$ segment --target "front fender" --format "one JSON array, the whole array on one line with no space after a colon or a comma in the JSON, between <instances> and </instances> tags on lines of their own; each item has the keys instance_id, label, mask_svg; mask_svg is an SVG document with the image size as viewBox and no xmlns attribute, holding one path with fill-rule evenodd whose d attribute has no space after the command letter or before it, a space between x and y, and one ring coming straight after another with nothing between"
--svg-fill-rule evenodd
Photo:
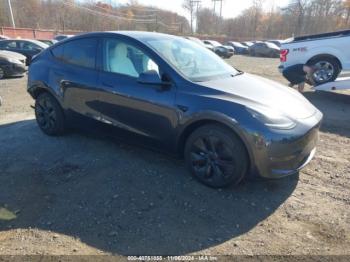
<instances>
[{"instance_id":1,"label":"front fender","mask_svg":"<svg viewBox=\"0 0 350 262\"><path fill-rule=\"evenodd\" d=\"M248 132L242 128L239 124L237 120L223 113L212 111L207 110L205 111L196 112L180 119L179 126L177 141L177 145L183 144L184 135L188 135L186 130L192 130L193 125L196 127L206 123L213 122L221 124L232 130L241 140L245 146L251 163L254 163L254 155L252 149L250 145Z\"/></svg>"}]
</instances>

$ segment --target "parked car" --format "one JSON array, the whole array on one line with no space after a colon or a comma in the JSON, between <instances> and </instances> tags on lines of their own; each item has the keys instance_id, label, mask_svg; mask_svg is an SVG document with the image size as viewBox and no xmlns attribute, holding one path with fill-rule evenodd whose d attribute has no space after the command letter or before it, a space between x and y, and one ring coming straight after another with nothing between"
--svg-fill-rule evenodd
<instances>
[{"instance_id":1,"label":"parked car","mask_svg":"<svg viewBox=\"0 0 350 262\"><path fill-rule=\"evenodd\" d=\"M277 178L293 174L306 165L314 155L322 114L299 93L288 87L272 81L236 70L206 48L180 37L150 32L96 32L77 36L48 48L33 59L29 68L28 81L28 92L35 100L35 114L38 125L45 134L53 136L63 134L69 124L79 119L89 119L89 128L92 128L91 120L113 128L120 128L155 141L165 149L175 152L184 157L191 173L200 181L212 187L220 187L239 182L244 177L256 171L263 177Z\"/></svg>"},{"instance_id":2,"label":"parked car","mask_svg":"<svg viewBox=\"0 0 350 262\"><path fill-rule=\"evenodd\" d=\"M0 51L0 79L7 77L16 76L23 76L27 69L25 64L26 60L26 57L18 53L7 51Z\"/></svg>"},{"instance_id":3,"label":"parked car","mask_svg":"<svg viewBox=\"0 0 350 262\"><path fill-rule=\"evenodd\" d=\"M186 36L185 38L189 40L193 41L203 46L212 51L214 51L214 47L212 45L206 44L204 42L197 38L196 37Z\"/></svg>"},{"instance_id":4,"label":"parked car","mask_svg":"<svg viewBox=\"0 0 350 262\"><path fill-rule=\"evenodd\" d=\"M279 47L279 49L284 41L282 40L267 40L266 42L272 43Z\"/></svg>"},{"instance_id":5,"label":"parked car","mask_svg":"<svg viewBox=\"0 0 350 262\"><path fill-rule=\"evenodd\" d=\"M212 47L214 52L221 57L225 58L229 58L233 56L235 52L234 48L230 46L225 46L218 42L219 41L209 40L204 40L203 42L207 45L211 45Z\"/></svg>"},{"instance_id":6,"label":"parked car","mask_svg":"<svg viewBox=\"0 0 350 262\"><path fill-rule=\"evenodd\" d=\"M318 85L334 81L338 76L342 70L350 70L350 53L349 49L350 37L350 30L343 31L298 37L290 39L282 44L280 57L281 63L279 67L280 71L289 66L297 64L305 64L316 67L316 70L313 75L313 79L316 85Z\"/></svg>"},{"instance_id":7,"label":"parked car","mask_svg":"<svg viewBox=\"0 0 350 262\"><path fill-rule=\"evenodd\" d=\"M70 37L75 36L73 35L56 35L54 38L54 40L59 41L61 41Z\"/></svg>"},{"instance_id":8,"label":"parked car","mask_svg":"<svg viewBox=\"0 0 350 262\"><path fill-rule=\"evenodd\" d=\"M4 40L0 41L0 50L10 51L22 54L22 55L26 56L26 61L27 65L29 64L33 56L37 55L39 53L43 50L49 46L37 40L19 39L11 39L9 40Z\"/></svg>"},{"instance_id":9,"label":"parked car","mask_svg":"<svg viewBox=\"0 0 350 262\"><path fill-rule=\"evenodd\" d=\"M246 42L241 42L242 45L249 47L255 44L252 42L248 41Z\"/></svg>"},{"instance_id":10,"label":"parked car","mask_svg":"<svg viewBox=\"0 0 350 262\"><path fill-rule=\"evenodd\" d=\"M258 42L249 47L249 52L251 56L259 56L274 57L278 58L280 53L280 48L275 45L275 44L267 42Z\"/></svg>"},{"instance_id":11,"label":"parked car","mask_svg":"<svg viewBox=\"0 0 350 262\"><path fill-rule=\"evenodd\" d=\"M37 40L46 44L50 46L58 42L57 40L53 39L49 40L51 39L37 39Z\"/></svg>"},{"instance_id":12,"label":"parked car","mask_svg":"<svg viewBox=\"0 0 350 262\"><path fill-rule=\"evenodd\" d=\"M242 43L231 41L230 41L225 44L227 46L232 46L234 49L236 54L249 54L248 47L241 44Z\"/></svg>"}]
</instances>

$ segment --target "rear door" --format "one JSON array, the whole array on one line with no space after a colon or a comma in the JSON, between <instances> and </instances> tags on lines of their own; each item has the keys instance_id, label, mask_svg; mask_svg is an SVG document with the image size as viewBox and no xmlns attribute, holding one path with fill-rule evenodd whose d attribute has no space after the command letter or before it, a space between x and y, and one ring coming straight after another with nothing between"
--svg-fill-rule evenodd
<instances>
[{"instance_id":1,"label":"rear door","mask_svg":"<svg viewBox=\"0 0 350 262\"><path fill-rule=\"evenodd\" d=\"M171 85L164 89L157 85L139 83L138 78L140 74L149 70L155 70L164 78L166 74L162 70L154 61L155 60L140 47L118 38L107 38L103 40L102 49L102 67L99 76L99 87L101 91L98 101L93 102L94 109L100 112L102 121L150 138L158 140L165 141L174 136L174 126L177 121L177 112L175 105L176 85Z\"/></svg>"},{"instance_id":2,"label":"rear door","mask_svg":"<svg viewBox=\"0 0 350 262\"><path fill-rule=\"evenodd\" d=\"M70 112L75 113L94 118L98 115L94 109L89 105L98 98L96 90L97 86L96 55L98 43L98 38L83 38L81 39L73 40L62 44L53 49L52 52L53 57L56 61L52 66L50 70L50 86L56 89L56 93L58 93L62 96L63 106Z\"/></svg>"}]
</instances>

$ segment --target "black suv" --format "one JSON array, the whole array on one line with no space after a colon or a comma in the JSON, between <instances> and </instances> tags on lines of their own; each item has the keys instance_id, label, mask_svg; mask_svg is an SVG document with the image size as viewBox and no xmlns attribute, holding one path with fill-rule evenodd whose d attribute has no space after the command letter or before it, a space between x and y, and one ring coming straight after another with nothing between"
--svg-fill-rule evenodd
<instances>
[{"instance_id":1,"label":"black suv","mask_svg":"<svg viewBox=\"0 0 350 262\"><path fill-rule=\"evenodd\" d=\"M28 91L35 100L35 112L38 125L48 135L62 135L71 121L77 117L112 127L120 128L156 141L163 147L184 156L189 169L196 178L211 187L219 187L239 182L244 176L256 170L263 177L279 177L294 174L309 162L314 155L318 131L322 114L301 95L290 88L269 80L236 70L206 48L184 38L163 34L143 32L102 32L86 34L66 39L47 49L34 58L29 68Z\"/></svg>"}]
</instances>

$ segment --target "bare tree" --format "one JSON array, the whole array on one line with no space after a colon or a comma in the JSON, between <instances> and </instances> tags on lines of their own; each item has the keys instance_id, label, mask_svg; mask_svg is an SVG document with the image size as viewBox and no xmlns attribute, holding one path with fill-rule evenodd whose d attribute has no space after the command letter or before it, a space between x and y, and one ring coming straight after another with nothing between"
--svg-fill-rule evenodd
<instances>
[{"instance_id":1,"label":"bare tree","mask_svg":"<svg viewBox=\"0 0 350 262\"><path fill-rule=\"evenodd\" d=\"M193 23L195 16L194 18L195 10L195 6L193 0L184 0L182 7L187 10L190 14L190 26L191 32L193 35Z\"/></svg>"}]
</instances>

